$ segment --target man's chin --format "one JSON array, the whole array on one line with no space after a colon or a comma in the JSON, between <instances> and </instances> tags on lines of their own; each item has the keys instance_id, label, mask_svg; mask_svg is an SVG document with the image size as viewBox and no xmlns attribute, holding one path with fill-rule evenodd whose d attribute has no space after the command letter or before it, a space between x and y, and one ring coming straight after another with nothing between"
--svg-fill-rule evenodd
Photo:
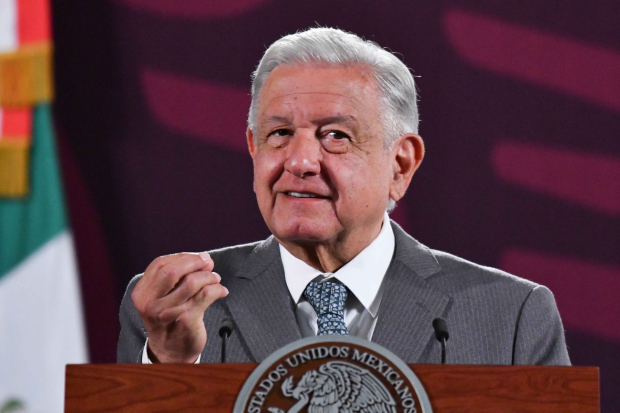
<instances>
[{"instance_id":1,"label":"man's chin","mask_svg":"<svg viewBox=\"0 0 620 413\"><path fill-rule=\"evenodd\" d=\"M280 223L275 226L274 236L282 243L291 243L301 245L324 243L333 238L337 235L337 231L333 228L327 228L324 222L300 222L296 220L296 222L292 222Z\"/></svg>"}]
</instances>

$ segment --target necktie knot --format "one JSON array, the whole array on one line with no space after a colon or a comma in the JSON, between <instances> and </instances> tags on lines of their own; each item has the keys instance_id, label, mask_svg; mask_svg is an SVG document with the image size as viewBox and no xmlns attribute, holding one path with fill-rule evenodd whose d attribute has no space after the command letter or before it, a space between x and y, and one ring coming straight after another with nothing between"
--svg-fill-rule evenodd
<instances>
[{"instance_id":1,"label":"necktie knot","mask_svg":"<svg viewBox=\"0 0 620 413\"><path fill-rule=\"evenodd\" d=\"M317 315L318 335L349 335L348 330L344 321L344 306L347 296L347 290L344 285L325 281L327 282L310 282L304 291L304 295L308 301L313 307Z\"/></svg>"}]
</instances>

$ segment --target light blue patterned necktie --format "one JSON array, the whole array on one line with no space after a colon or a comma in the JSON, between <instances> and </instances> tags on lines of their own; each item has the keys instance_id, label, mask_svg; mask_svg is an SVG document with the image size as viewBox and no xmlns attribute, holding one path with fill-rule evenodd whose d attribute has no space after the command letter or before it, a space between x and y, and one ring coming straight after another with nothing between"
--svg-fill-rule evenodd
<instances>
[{"instance_id":1,"label":"light blue patterned necktie","mask_svg":"<svg viewBox=\"0 0 620 413\"><path fill-rule=\"evenodd\" d=\"M304 292L304 296L313 307L317 315L318 335L350 335L344 321L344 306L347 296L347 290L344 285L331 282L310 282Z\"/></svg>"}]
</instances>

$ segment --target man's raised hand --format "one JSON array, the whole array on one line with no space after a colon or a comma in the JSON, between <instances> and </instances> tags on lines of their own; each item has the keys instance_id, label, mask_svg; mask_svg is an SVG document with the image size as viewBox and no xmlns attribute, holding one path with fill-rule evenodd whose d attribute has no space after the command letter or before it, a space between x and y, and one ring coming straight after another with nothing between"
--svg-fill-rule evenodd
<instances>
[{"instance_id":1,"label":"man's raised hand","mask_svg":"<svg viewBox=\"0 0 620 413\"><path fill-rule=\"evenodd\" d=\"M220 284L221 277L213 271L214 263L207 252L197 254L184 253L158 257L149 265L131 294L134 305L141 317L147 331L149 356L153 362L170 363L192 363L196 361L206 344L207 334L203 320L204 312L215 301L228 295L228 290Z\"/></svg>"}]
</instances>

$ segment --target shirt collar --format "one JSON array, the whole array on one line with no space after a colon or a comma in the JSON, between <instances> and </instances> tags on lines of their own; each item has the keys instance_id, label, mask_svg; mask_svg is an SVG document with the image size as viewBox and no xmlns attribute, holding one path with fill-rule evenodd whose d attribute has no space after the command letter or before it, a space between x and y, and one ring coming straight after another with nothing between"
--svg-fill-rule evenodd
<instances>
[{"instance_id":1,"label":"shirt collar","mask_svg":"<svg viewBox=\"0 0 620 413\"><path fill-rule=\"evenodd\" d=\"M335 278L347 287L370 313L374 317L377 312L380 299L376 300L381 284L389 266L394 252L395 240L388 214L385 212L382 228L379 234L370 244L348 263L332 274L322 273L292 255L281 244L279 247L287 285L294 302L298 303L308 283L319 276L328 276L324 278Z\"/></svg>"}]
</instances>

